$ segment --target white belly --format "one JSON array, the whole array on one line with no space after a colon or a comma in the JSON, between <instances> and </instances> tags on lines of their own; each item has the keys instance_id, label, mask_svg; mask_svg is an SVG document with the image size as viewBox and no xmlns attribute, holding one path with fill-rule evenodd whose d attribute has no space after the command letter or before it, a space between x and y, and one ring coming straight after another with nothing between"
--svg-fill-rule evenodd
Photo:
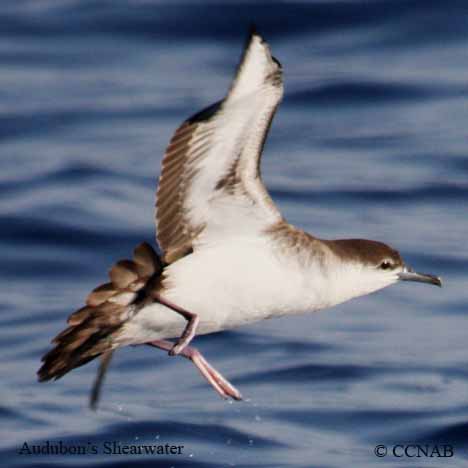
<instances>
[{"instance_id":1,"label":"white belly","mask_svg":"<svg viewBox=\"0 0 468 468\"><path fill-rule=\"evenodd\" d=\"M322 275L311 275L310 268L306 273L297 262L279 257L272 245L262 238L241 240L237 239L231 242L223 240L222 244L202 248L172 264L165 269L164 290L164 297L182 307L199 315L200 319L197 334L204 334L232 328L271 317L316 310L325 307L315 293L318 285L316 281ZM134 318L125 325L120 340L123 344L148 342L152 340L172 338L180 336L186 324L186 320L170 309L158 303L153 303L137 313Z\"/></svg>"}]
</instances>

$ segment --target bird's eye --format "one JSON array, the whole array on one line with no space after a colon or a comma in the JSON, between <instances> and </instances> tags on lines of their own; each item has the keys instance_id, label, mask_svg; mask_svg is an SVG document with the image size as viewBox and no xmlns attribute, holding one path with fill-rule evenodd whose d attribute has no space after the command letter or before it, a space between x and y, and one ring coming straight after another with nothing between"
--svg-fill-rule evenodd
<instances>
[{"instance_id":1,"label":"bird's eye","mask_svg":"<svg viewBox=\"0 0 468 468\"><path fill-rule=\"evenodd\" d=\"M392 267L392 263L391 262L386 260L387 261L383 261L380 265L380 268L384 270L390 269Z\"/></svg>"}]
</instances>

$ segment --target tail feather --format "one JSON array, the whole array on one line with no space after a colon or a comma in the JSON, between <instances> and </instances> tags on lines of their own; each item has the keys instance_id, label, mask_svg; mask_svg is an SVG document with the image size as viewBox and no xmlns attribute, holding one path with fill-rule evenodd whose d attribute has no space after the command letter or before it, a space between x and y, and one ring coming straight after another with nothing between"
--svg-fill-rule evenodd
<instances>
[{"instance_id":1,"label":"tail feather","mask_svg":"<svg viewBox=\"0 0 468 468\"><path fill-rule=\"evenodd\" d=\"M109 272L110 282L96 288L88 295L85 306L70 315L68 319L69 326L55 337L52 342L56 346L42 357L43 364L38 373L39 381L58 379L73 369L85 364L103 353L110 353L116 347L114 338L121 327L135 311L135 307L145 296L145 287L154 278L161 274L163 266L159 257L149 244L143 242L134 250L134 260L122 260L116 263Z\"/></svg>"}]
</instances>

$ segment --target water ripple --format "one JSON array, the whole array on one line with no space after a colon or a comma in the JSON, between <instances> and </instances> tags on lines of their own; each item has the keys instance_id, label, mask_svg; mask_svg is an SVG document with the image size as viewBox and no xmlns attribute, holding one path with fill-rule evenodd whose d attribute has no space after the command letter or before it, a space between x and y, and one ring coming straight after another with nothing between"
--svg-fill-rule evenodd
<instances>
[{"instance_id":1,"label":"water ripple","mask_svg":"<svg viewBox=\"0 0 468 468\"><path fill-rule=\"evenodd\" d=\"M150 0L21 0L3 3L0 12L0 241L2 292L0 325L1 421L3 428L0 456L10 466L150 466L325 467L375 467L374 445L384 442L452 443L456 449L450 466L467 461L468 375L466 363L468 227L467 57L466 0L389 1L263 2L189 2ZM122 350L108 375L101 408L96 414L87 409L88 391L98 363L92 363L49 385L37 383L35 374L43 351L90 289L105 280L105 272L116 259L127 257L141 240L154 241L154 190L164 149L177 124L201 107L220 98L226 89L248 27L254 21L284 67L285 97L269 136L262 170L286 218L328 238L373 237L397 246L413 267L443 275L444 289L406 284L352 301L326 312L267 321L239 330L197 337L194 345L245 393L246 401L231 404L219 399L188 361L150 352L146 346ZM72 457L24 458L16 452L19 443L61 440L68 442L174 443L187 446L182 457Z\"/></svg>"}]
</instances>

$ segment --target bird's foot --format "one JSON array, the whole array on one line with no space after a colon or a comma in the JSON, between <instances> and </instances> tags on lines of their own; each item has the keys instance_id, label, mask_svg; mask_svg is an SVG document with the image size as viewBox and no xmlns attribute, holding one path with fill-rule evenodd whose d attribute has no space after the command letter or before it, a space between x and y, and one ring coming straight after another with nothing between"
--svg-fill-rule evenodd
<instances>
[{"instance_id":1,"label":"bird's foot","mask_svg":"<svg viewBox=\"0 0 468 468\"><path fill-rule=\"evenodd\" d=\"M242 395L225 377L210 364L196 348L190 347L185 345L178 354L192 361L202 375L210 384L221 397L226 399L231 398L235 400L242 400ZM157 340L146 344L168 351L171 351L174 347L170 341L162 340Z\"/></svg>"},{"instance_id":2,"label":"bird's foot","mask_svg":"<svg viewBox=\"0 0 468 468\"><path fill-rule=\"evenodd\" d=\"M242 395L222 374L209 364L203 356L197 349L189 347L185 349L192 356L189 357L196 366L200 372L214 388L223 398L231 398L238 401L242 400Z\"/></svg>"}]
</instances>

